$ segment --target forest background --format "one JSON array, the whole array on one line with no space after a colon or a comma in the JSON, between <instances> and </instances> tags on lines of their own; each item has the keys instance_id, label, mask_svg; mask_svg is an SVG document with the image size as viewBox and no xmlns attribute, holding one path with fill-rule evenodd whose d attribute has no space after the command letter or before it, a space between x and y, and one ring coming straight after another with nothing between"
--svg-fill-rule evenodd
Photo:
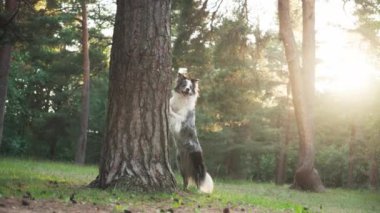
<instances>
[{"instance_id":1,"label":"forest background","mask_svg":"<svg viewBox=\"0 0 380 213\"><path fill-rule=\"evenodd\" d=\"M224 1L205 1L177 0L172 2L172 37L173 77L180 68L186 68L190 75L200 79L201 94L197 106L197 126L208 169L213 176L229 179L245 179L264 182L291 183L296 169L298 152L298 135L288 83L288 72L282 44L279 39L276 12L272 11L274 16L263 16L261 10L250 6L246 0ZM74 0L21 0L17 12L17 21L0 30L0 42L13 42L11 67L9 75L3 135L0 151L2 156L10 156L67 161L74 161L77 141L80 134L81 96L83 81L81 39L80 3ZM318 37L328 40L336 36L336 32L330 31L323 37L323 31L317 32L317 53L318 63L316 84L315 109L316 154L315 165L326 187L378 187L380 148L380 113L379 58L380 2L376 0L357 0L353 1L341 1L341 7L334 7L338 11L344 11L353 17L352 27L336 26L342 31L349 33L351 40L342 52L333 52ZM88 3L90 59L91 65L88 140L85 162L92 165L98 162L104 134L108 84L109 57L112 40L111 34L114 21L115 9L112 1L94 1ZM303 27L300 18L302 9L293 2L292 16L296 33ZM348 59L341 56L357 46L362 50ZM336 64L342 64L346 66L332 66L322 58L328 58ZM0 1L0 11L4 12L4 1ZM316 17L321 16L323 12L316 10ZM333 47L338 48L340 44L334 43ZM359 63L350 65L351 60ZM274 10L277 1L273 1Z\"/></svg>"}]
</instances>

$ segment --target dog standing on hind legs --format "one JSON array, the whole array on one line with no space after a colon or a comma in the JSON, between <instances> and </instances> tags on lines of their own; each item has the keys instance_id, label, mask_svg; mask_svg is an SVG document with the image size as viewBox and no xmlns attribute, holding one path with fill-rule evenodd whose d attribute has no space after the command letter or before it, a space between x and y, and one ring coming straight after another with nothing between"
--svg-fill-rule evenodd
<instances>
[{"instance_id":1,"label":"dog standing on hind legs","mask_svg":"<svg viewBox=\"0 0 380 213\"><path fill-rule=\"evenodd\" d=\"M203 158L202 150L197 135L195 124L195 107L198 96L198 80L188 78L182 74L179 73L177 79L176 85L170 100L169 120L170 126L170 131L173 136L176 145L177 153L177 160L181 175L183 179L184 189L187 189L189 182L193 182L201 192L210 193L213 191L213 181L210 175L207 173Z\"/></svg>"}]
</instances>

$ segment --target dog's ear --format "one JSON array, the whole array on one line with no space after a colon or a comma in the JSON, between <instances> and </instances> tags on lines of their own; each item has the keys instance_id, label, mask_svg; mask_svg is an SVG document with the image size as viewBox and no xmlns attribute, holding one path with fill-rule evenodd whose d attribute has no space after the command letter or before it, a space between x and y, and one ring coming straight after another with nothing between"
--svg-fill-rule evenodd
<instances>
[{"instance_id":1,"label":"dog's ear","mask_svg":"<svg viewBox=\"0 0 380 213\"><path fill-rule=\"evenodd\" d=\"M183 80L181 79L186 79L185 75L181 73L178 73L177 76L178 79Z\"/></svg>"},{"instance_id":2,"label":"dog's ear","mask_svg":"<svg viewBox=\"0 0 380 213\"><path fill-rule=\"evenodd\" d=\"M198 83L200 80L201 79L191 79L192 83Z\"/></svg>"},{"instance_id":3,"label":"dog's ear","mask_svg":"<svg viewBox=\"0 0 380 213\"><path fill-rule=\"evenodd\" d=\"M199 83L198 85L199 82L199 79L191 79L192 84L197 88L199 87Z\"/></svg>"},{"instance_id":4,"label":"dog's ear","mask_svg":"<svg viewBox=\"0 0 380 213\"><path fill-rule=\"evenodd\" d=\"M199 90L199 86L198 82L199 84L199 79L191 79L191 81L194 86L197 92Z\"/></svg>"},{"instance_id":5,"label":"dog's ear","mask_svg":"<svg viewBox=\"0 0 380 213\"><path fill-rule=\"evenodd\" d=\"M199 86L198 82L199 84L199 79L190 79L192 83L194 86L194 90L197 96L199 96L199 89L200 91Z\"/></svg>"}]
</instances>

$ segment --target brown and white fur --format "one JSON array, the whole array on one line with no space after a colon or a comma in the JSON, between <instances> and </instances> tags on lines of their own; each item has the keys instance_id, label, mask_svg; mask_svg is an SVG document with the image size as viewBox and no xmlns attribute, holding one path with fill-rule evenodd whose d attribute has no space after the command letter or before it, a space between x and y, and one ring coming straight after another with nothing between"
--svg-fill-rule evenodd
<instances>
[{"instance_id":1,"label":"brown and white fur","mask_svg":"<svg viewBox=\"0 0 380 213\"><path fill-rule=\"evenodd\" d=\"M207 173L203 158L202 149L198 139L195 124L195 107L197 99L199 95L198 86L198 80L188 78L181 74L178 74L177 81L170 100L170 111L169 120L171 135L172 133L177 149L177 161L183 180L184 188L187 189L189 182L193 182L201 192L210 193L213 191L213 181L210 175Z\"/></svg>"}]
</instances>

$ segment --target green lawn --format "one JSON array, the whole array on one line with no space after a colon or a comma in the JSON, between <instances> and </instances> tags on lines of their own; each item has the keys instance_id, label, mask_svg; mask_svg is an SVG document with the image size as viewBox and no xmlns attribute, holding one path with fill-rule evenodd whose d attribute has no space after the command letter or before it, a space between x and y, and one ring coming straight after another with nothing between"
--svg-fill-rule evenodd
<instances>
[{"instance_id":1,"label":"green lawn","mask_svg":"<svg viewBox=\"0 0 380 213\"><path fill-rule=\"evenodd\" d=\"M70 202L70 196L75 192L75 200L81 203L87 203L112 206L113 212L122 212L126 209L144 209L148 212L147 208L159 209L180 209L193 210L190 212L207 212L207 209L222 210L226 207L237 210L250 212L254 209L259 212L380 212L380 192L365 190L330 189L323 193L312 193L289 190L287 186L278 186L268 183L257 183L242 181L216 181L215 190L211 196L198 193L194 189L189 192L181 192L170 194L143 194L122 192L117 189L101 190L84 187L97 176L97 166L77 166L66 163L12 159L8 158L0 158L0 198L17 197L21 198L27 191L37 200L59 200L65 202Z\"/></svg>"}]
</instances>

